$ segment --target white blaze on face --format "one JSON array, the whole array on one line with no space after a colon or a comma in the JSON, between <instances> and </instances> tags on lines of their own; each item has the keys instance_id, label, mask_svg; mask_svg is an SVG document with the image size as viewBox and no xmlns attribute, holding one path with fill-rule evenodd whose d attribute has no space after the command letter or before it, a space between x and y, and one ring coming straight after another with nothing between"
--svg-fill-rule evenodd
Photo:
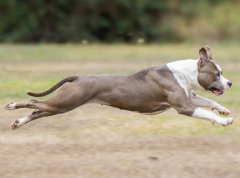
<instances>
[{"instance_id":1,"label":"white blaze on face","mask_svg":"<svg viewBox=\"0 0 240 178\"><path fill-rule=\"evenodd\" d=\"M219 70L220 74L220 81L224 87L224 90L228 90L230 88L228 84L229 80L228 80L222 76L222 70L220 66L218 64L214 63L218 70Z\"/></svg>"}]
</instances>

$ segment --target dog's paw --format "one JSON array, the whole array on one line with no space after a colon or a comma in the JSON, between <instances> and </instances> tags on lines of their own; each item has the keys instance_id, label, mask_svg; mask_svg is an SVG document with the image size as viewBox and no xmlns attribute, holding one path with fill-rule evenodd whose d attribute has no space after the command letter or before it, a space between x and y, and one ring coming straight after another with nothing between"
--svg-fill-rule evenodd
<instances>
[{"instance_id":1,"label":"dog's paw","mask_svg":"<svg viewBox=\"0 0 240 178\"><path fill-rule=\"evenodd\" d=\"M18 128L31 121L30 117L27 116L27 117L20 118L14 121L11 125L12 130L16 130L14 129Z\"/></svg>"},{"instance_id":2,"label":"dog's paw","mask_svg":"<svg viewBox=\"0 0 240 178\"><path fill-rule=\"evenodd\" d=\"M15 130L18 126L19 121L17 120L13 122L12 121L11 128L13 130Z\"/></svg>"},{"instance_id":3,"label":"dog's paw","mask_svg":"<svg viewBox=\"0 0 240 178\"><path fill-rule=\"evenodd\" d=\"M218 120L218 124L223 125L221 126L226 126L233 123L234 121L235 120L231 117L227 118L222 118L219 122Z\"/></svg>"},{"instance_id":4,"label":"dog's paw","mask_svg":"<svg viewBox=\"0 0 240 178\"><path fill-rule=\"evenodd\" d=\"M12 110L16 109L15 105L17 105L13 102L9 102L11 103L8 103L4 105L4 109L8 110Z\"/></svg>"},{"instance_id":5,"label":"dog's paw","mask_svg":"<svg viewBox=\"0 0 240 178\"><path fill-rule=\"evenodd\" d=\"M224 110L219 111L219 114L224 115L229 115L230 113L230 111L228 109L224 108Z\"/></svg>"},{"instance_id":6,"label":"dog's paw","mask_svg":"<svg viewBox=\"0 0 240 178\"><path fill-rule=\"evenodd\" d=\"M220 113L218 114L225 115L229 115L230 113L231 112L227 109L221 106L217 106L213 108L215 109Z\"/></svg>"}]
</instances>

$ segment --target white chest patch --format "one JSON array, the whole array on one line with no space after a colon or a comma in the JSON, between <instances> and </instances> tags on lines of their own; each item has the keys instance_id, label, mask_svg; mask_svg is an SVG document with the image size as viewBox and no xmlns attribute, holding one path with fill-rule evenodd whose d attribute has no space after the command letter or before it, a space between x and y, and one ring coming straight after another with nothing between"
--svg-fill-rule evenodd
<instances>
[{"instance_id":1,"label":"white chest patch","mask_svg":"<svg viewBox=\"0 0 240 178\"><path fill-rule=\"evenodd\" d=\"M191 87L190 84L193 82L190 80L196 80L195 79L195 78L193 79L192 76L191 77L193 71L196 70L197 62L196 60L192 60L188 59L190 60L185 60L173 62L166 64L166 65L168 68L173 74L179 84L183 89L188 97L189 94L188 94Z\"/></svg>"}]
</instances>

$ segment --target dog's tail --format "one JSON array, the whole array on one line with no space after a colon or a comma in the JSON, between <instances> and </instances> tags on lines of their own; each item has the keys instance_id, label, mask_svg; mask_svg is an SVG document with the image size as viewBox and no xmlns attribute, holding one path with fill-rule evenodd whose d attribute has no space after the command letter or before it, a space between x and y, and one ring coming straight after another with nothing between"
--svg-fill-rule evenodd
<instances>
[{"instance_id":1,"label":"dog's tail","mask_svg":"<svg viewBox=\"0 0 240 178\"><path fill-rule=\"evenodd\" d=\"M40 93L27 92L28 95L36 97L42 97L47 95L51 93L57 89L57 88L61 87L64 83L68 82L72 82L76 80L78 77L79 76L73 76L66 78L61 81L48 90Z\"/></svg>"}]
</instances>

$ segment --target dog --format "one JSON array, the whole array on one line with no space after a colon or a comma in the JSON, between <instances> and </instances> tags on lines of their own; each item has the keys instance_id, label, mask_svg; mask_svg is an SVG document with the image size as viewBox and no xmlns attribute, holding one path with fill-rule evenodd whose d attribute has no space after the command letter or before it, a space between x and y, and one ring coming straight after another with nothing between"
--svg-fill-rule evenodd
<instances>
[{"instance_id":1,"label":"dog","mask_svg":"<svg viewBox=\"0 0 240 178\"><path fill-rule=\"evenodd\" d=\"M16 120L10 125L13 130L33 120L45 117L64 113L72 110L82 105L92 103L97 103L110 106L121 109L131 111L135 111L144 114L156 114L164 112L172 107L180 114L196 118L204 119L221 125L226 126L233 123L233 117L223 118L209 111L199 107L208 107L213 110L216 109L220 114L225 115L230 114L229 110L214 101L202 97L195 94L192 90L198 90L212 93L218 96L221 95L232 86L232 82L223 77L221 68L212 58L211 48L207 46L201 48L199 51L200 58L196 60L190 59L172 62L155 67L147 68L131 75L110 75L72 76L64 79L48 90L41 93L36 93L28 92L27 94L31 96L38 97L46 96L60 87L56 94L50 98L43 101L39 101L34 99L24 102L15 103L11 102L4 105L4 109L11 110L22 108L30 108L35 109L31 115Z\"/></svg>"}]
</instances>

